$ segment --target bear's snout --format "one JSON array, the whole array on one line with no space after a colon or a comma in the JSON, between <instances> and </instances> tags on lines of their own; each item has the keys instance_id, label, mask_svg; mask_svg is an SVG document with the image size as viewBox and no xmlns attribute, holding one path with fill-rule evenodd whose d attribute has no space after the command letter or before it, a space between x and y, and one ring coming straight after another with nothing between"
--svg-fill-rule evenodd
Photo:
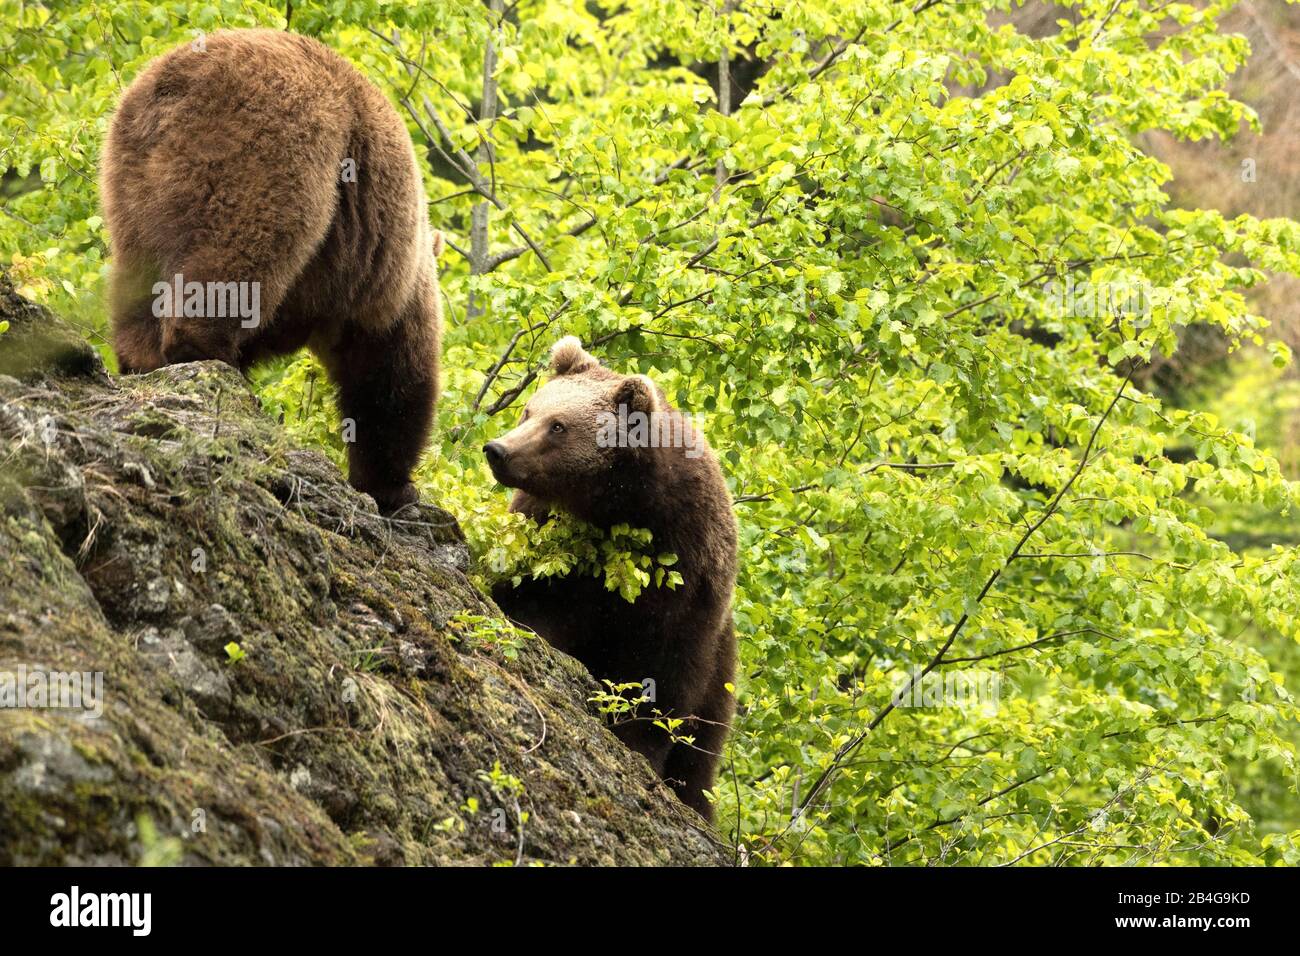
<instances>
[{"instance_id":1,"label":"bear's snout","mask_svg":"<svg viewBox=\"0 0 1300 956\"><path fill-rule=\"evenodd\" d=\"M509 486L511 477L508 465L509 454L504 444L499 441L491 441L483 446L483 451L493 475L501 484Z\"/></svg>"}]
</instances>

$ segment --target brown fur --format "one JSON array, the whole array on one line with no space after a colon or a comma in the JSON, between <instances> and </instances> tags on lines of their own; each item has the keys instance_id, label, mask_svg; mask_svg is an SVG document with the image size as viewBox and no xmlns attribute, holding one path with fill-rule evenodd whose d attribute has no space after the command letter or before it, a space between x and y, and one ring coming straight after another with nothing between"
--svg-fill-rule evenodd
<instances>
[{"instance_id":1,"label":"brown fur","mask_svg":"<svg viewBox=\"0 0 1300 956\"><path fill-rule=\"evenodd\" d=\"M349 446L349 479L387 511L417 498L409 476L427 440L438 392L441 304L435 256L442 238L430 231L420 174L408 132L384 95L345 60L312 38L272 30L233 30L206 36L201 50L189 43L153 61L126 91L111 124L104 151L101 190L112 246L111 307L115 347L122 372L141 372L184 360L219 359L246 370L253 362L309 346L339 387L341 415L355 421L355 442ZM259 282L260 325L243 329L238 318L187 318L175 308L156 318L153 284L180 273L187 282ZM341 176L345 159L355 162L355 182Z\"/></svg>"},{"instance_id":2,"label":"brown fur","mask_svg":"<svg viewBox=\"0 0 1300 956\"><path fill-rule=\"evenodd\" d=\"M692 459L682 447L636 448L598 447L596 415L625 407L682 418L646 376L622 376L599 365L574 338L566 338L552 351L554 376L529 400L521 425L484 448L496 478L517 490L510 508L544 522L553 504L604 529L618 523L651 529L655 551L675 553L684 583L674 590L650 585L633 604L605 589L602 579L582 575L499 584L492 595L507 614L583 662L595 678L625 683L654 679L657 700L649 706L673 717L690 718L678 734L695 737L694 744L675 743L647 718L615 725L615 733L644 756L687 804L711 820L712 808L702 791L712 788L735 701L725 685L735 680L736 651L731 606L736 575L737 533L727 486L713 453L698 433L694 447L704 453Z\"/></svg>"}]
</instances>

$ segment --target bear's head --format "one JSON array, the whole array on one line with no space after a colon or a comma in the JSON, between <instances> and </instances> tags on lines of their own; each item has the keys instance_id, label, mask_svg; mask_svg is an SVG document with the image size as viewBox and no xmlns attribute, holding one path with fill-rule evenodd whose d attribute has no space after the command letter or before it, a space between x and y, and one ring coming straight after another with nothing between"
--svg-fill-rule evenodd
<instances>
[{"instance_id":1,"label":"bear's head","mask_svg":"<svg viewBox=\"0 0 1300 956\"><path fill-rule=\"evenodd\" d=\"M523 491L539 499L560 504L579 514L586 510L583 504L616 477L619 467L635 458L639 449L625 440L628 418L649 417L667 405L657 387L644 375L621 375L602 366L573 335L562 339L552 348L551 367L554 374L527 402L519 425L483 448L494 477L503 485Z\"/></svg>"}]
</instances>

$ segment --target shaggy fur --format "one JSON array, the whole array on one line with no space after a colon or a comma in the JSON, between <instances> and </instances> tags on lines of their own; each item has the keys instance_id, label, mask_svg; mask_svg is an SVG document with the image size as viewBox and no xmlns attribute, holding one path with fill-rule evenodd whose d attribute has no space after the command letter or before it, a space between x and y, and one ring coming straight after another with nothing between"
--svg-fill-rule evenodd
<instances>
[{"instance_id":1,"label":"shaggy fur","mask_svg":"<svg viewBox=\"0 0 1300 956\"><path fill-rule=\"evenodd\" d=\"M217 358L245 370L256 361L307 346L319 357L339 389L341 414L355 422L355 442L349 446L350 480L388 511L417 498L409 476L428 438L438 391L441 307L436 261L442 237L430 231L419 170L407 129L382 93L345 60L312 38L271 30L222 31L169 52L149 65L125 93L112 122L104 149L101 191L112 247L111 308L115 347L122 372L142 372L177 362ZM176 303L157 317L153 285L179 274L188 282L260 283L260 325L245 330L238 318L186 317ZM344 175L351 159L356 176Z\"/></svg>"},{"instance_id":2,"label":"shaggy fur","mask_svg":"<svg viewBox=\"0 0 1300 956\"><path fill-rule=\"evenodd\" d=\"M689 458L684 447L637 448L599 447L596 416L626 406L629 410L662 413L691 428L646 376L624 376L603 367L571 337L556 344L552 360L553 377L528 402L521 425L484 448L496 479L516 491L510 508L542 522L554 505L602 528L622 523L651 530L656 552L675 552L684 583L675 589L648 586L633 604L605 589L602 579L579 575L558 579L524 580L517 588L506 582L493 589L494 600L512 618L583 662L594 677L621 683L655 680L656 702L645 706L675 717L690 718L678 734L695 737L693 745L675 743L647 717L615 725L615 733L646 758L686 804L711 820L712 808L702 791L712 788L735 701L725 685L735 680L736 649L731 606L736 575L737 535L730 496L717 461L700 434L693 446L703 454Z\"/></svg>"}]
</instances>

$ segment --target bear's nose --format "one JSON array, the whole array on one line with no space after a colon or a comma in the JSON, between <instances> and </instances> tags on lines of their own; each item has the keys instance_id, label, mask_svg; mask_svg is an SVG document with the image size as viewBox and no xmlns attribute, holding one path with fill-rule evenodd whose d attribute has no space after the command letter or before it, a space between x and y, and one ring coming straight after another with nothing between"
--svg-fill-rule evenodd
<instances>
[{"instance_id":1,"label":"bear's nose","mask_svg":"<svg viewBox=\"0 0 1300 956\"><path fill-rule=\"evenodd\" d=\"M504 447L499 441L493 441L486 444L483 448L483 452L490 465L494 466L503 462L506 457L506 452Z\"/></svg>"}]
</instances>

